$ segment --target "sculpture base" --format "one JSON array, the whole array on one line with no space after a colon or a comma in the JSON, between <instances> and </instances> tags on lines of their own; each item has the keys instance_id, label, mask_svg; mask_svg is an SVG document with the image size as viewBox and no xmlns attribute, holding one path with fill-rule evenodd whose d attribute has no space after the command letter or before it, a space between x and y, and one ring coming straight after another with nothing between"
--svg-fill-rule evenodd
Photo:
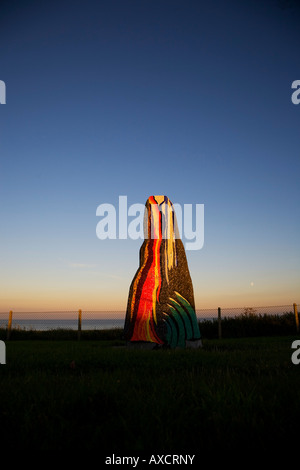
<instances>
[{"instance_id":1,"label":"sculpture base","mask_svg":"<svg viewBox=\"0 0 300 470\"><path fill-rule=\"evenodd\" d=\"M138 349L142 349L151 350L156 348L160 346L158 344L154 342L136 341L128 341L125 345L129 348Z\"/></svg>"},{"instance_id":2,"label":"sculpture base","mask_svg":"<svg viewBox=\"0 0 300 470\"><path fill-rule=\"evenodd\" d=\"M203 344L201 339L197 339L199 340L186 340L186 348L191 349L195 349L202 348Z\"/></svg>"},{"instance_id":3,"label":"sculpture base","mask_svg":"<svg viewBox=\"0 0 300 470\"><path fill-rule=\"evenodd\" d=\"M170 349L170 347L165 345L161 345L154 342L138 341L129 341L125 344L128 348L137 349L151 350L156 349ZM196 340L186 340L185 343L185 347L188 349L198 349L203 347L201 338ZM174 349L182 349L178 347Z\"/></svg>"}]
</instances>

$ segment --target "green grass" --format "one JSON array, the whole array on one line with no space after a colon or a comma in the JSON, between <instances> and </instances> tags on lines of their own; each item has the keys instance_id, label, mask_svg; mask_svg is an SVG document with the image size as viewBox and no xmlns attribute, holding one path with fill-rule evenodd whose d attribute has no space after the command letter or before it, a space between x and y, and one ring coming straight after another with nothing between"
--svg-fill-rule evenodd
<instances>
[{"instance_id":1,"label":"green grass","mask_svg":"<svg viewBox=\"0 0 300 470\"><path fill-rule=\"evenodd\" d=\"M93 451L101 448L122 455L146 451L182 453L188 451L213 454L217 450L236 453L237 448L252 452L286 449L298 435L300 420L300 367L291 362L291 344L297 336L205 340L202 350L134 350L126 348L120 340L59 341L21 340L7 342L7 364L0 366L0 406L1 448L27 450L74 450L78 446L83 450Z\"/></svg>"}]
</instances>

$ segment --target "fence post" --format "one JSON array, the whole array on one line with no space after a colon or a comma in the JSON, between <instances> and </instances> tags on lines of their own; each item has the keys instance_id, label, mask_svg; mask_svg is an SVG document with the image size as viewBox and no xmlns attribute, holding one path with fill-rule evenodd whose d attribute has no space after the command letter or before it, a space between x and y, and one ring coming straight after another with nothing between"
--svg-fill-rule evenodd
<instances>
[{"instance_id":1,"label":"fence post","mask_svg":"<svg viewBox=\"0 0 300 470\"><path fill-rule=\"evenodd\" d=\"M222 337L221 322L221 309L222 308L218 307L218 338L221 339Z\"/></svg>"},{"instance_id":2,"label":"fence post","mask_svg":"<svg viewBox=\"0 0 300 470\"><path fill-rule=\"evenodd\" d=\"M298 334L299 332L299 321L297 308L297 304L295 303L293 305L295 318L296 326L296 330Z\"/></svg>"},{"instance_id":3,"label":"fence post","mask_svg":"<svg viewBox=\"0 0 300 470\"><path fill-rule=\"evenodd\" d=\"M7 341L9 341L11 334L12 318L13 311L9 311L8 327L8 328L7 331Z\"/></svg>"},{"instance_id":4,"label":"fence post","mask_svg":"<svg viewBox=\"0 0 300 470\"><path fill-rule=\"evenodd\" d=\"M80 340L81 336L81 327L82 315L82 311L80 308L78 311L78 340Z\"/></svg>"}]
</instances>

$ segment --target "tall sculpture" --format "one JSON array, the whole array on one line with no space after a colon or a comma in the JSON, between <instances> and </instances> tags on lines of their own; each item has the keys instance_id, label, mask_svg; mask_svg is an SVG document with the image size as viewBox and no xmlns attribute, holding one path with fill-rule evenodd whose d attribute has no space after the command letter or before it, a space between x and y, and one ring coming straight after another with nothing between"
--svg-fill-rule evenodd
<instances>
[{"instance_id":1,"label":"tall sculpture","mask_svg":"<svg viewBox=\"0 0 300 470\"><path fill-rule=\"evenodd\" d=\"M201 347L200 333L195 311L193 287L189 271L184 247L179 235L174 207L167 196L150 196L146 202L144 224L144 235L145 239L140 250L140 264L131 284L129 293L124 330L124 337L131 344L149 344L149 346L184 347Z\"/></svg>"}]
</instances>

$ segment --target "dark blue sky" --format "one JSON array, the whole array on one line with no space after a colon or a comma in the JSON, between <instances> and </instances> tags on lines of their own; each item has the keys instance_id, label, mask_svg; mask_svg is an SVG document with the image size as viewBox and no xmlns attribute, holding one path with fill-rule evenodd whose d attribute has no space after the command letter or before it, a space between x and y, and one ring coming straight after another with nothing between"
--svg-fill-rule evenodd
<instances>
[{"instance_id":1,"label":"dark blue sky","mask_svg":"<svg viewBox=\"0 0 300 470\"><path fill-rule=\"evenodd\" d=\"M300 7L282 8L283 3L275 0L257 2L221 1L66 1L57 1L5 1L1 3L0 28L0 80L6 81L6 105L0 105L1 207L1 277L3 288L0 300L0 309L41 308L50 306L57 309L80 304L77 308L122 309L126 307L129 285L138 266L139 241L99 240L96 236L96 207L103 202L117 205L119 195L128 195L128 204L144 203L151 194L165 194L175 203L205 204L205 244L201 251L187 253L194 286L197 308L221 305L296 303L299 290L299 143L300 107L291 103L292 81L299 79Z\"/></svg>"}]
</instances>

